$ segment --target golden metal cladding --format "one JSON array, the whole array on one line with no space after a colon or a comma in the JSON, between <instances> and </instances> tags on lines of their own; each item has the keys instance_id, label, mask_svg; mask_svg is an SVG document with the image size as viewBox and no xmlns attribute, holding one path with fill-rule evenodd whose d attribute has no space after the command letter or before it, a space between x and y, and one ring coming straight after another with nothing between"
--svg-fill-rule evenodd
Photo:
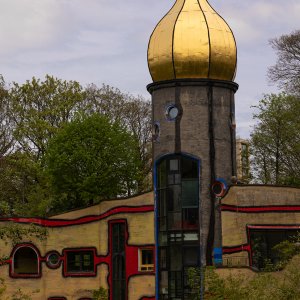
<instances>
[{"instance_id":1,"label":"golden metal cladding","mask_svg":"<svg viewBox=\"0 0 300 300\"><path fill-rule=\"evenodd\" d=\"M171 9L159 23L154 30L149 41L148 54L148 63L153 82L184 78L197 78L226 80L233 81L235 76L237 60L237 53L235 40L232 32L227 24L213 9L206 0L177 0Z\"/></svg>"}]
</instances>

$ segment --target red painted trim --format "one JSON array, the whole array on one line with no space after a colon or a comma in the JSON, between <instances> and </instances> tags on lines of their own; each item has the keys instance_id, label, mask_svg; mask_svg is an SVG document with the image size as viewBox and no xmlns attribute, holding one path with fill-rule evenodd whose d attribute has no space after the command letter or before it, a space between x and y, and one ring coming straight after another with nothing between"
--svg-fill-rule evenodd
<instances>
[{"instance_id":1,"label":"red painted trim","mask_svg":"<svg viewBox=\"0 0 300 300\"><path fill-rule=\"evenodd\" d=\"M53 219L31 218L0 218L0 222L5 222L9 221L17 223L29 223L45 227L49 227L51 228L56 227L60 227L71 226L89 223L105 219L113 215L125 213L137 213L154 212L154 205L145 205L143 206L122 206L111 209L99 215L92 215L79 218L75 219L65 220L67 219Z\"/></svg>"},{"instance_id":2,"label":"red painted trim","mask_svg":"<svg viewBox=\"0 0 300 300\"><path fill-rule=\"evenodd\" d=\"M126 299L123 300L127 300L128 296L128 290L127 269L128 265L127 248L127 243L129 235L128 232L127 224L127 220L125 219L121 219L117 220L113 220L109 221L108 228L109 226L109 238L108 236L109 242L109 254L110 258L109 262L109 273L108 277L109 285L109 300L113 300L113 291L112 287L113 275L112 269L113 267L113 263L112 258L113 260L112 251L113 247L112 234L112 225L117 224L124 224L125 226L125 242L124 240L125 246L125 267L126 287L126 293L125 291Z\"/></svg>"},{"instance_id":3,"label":"red painted trim","mask_svg":"<svg viewBox=\"0 0 300 300\"><path fill-rule=\"evenodd\" d=\"M128 224L126 219L118 219L109 221L109 257L108 255L109 263L109 267L108 284L110 288L109 297L112 300L112 275L113 277L112 270L112 225L119 223L125 224L125 261L126 261L125 265L126 271L125 269L126 279L126 296L126 300L128 299L128 289L130 278L137 276L144 275L154 275L156 271L150 272L139 272L138 267L138 258L139 252L138 254L139 249L144 248L155 248L155 245L129 245L128 243L129 237Z\"/></svg>"},{"instance_id":4,"label":"red painted trim","mask_svg":"<svg viewBox=\"0 0 300 300\"><path fill-rule=\"evenodd\" d=\"M251 206L240 206L228 205L224 204L220 206L222 211L226 211L242 213L257 213L274 212L278 212L282 213L287 212L300 212L300 206Z\"/></svg>"},{"instance_id":5,"label":"red painted trim","mask_svg":"<svg viewBox=\"0 0 300 300\"><path fill-rule=\"evenodd\" d=\"M247 228L250 229L274 229L278 230L291 229L299 229L300 231L300 225L290 225L286 224L288 225L247 225Z\"/></svg>"},{"instance_id":6,"label":"red painted trim","mask_svg":"<svg viewBox=\"0 0 300 300\"><path fill-rule=\"evenodd\" d=\"M230 247L223 247L223 254L229 254L245 251L249 252L250 250L250 246L249 244L245 244L245 245Z\"/></svg>"}]
</instances>

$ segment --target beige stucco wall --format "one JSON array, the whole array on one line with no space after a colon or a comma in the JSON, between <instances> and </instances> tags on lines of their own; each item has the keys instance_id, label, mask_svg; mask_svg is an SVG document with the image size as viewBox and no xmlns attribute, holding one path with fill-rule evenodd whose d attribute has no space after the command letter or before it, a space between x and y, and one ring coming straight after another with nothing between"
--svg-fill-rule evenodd
<instances>
[{"instance_id":1,"label":"beige stucco wall","mask_svg":"<svg viewBox=\"0 0 300 300\"><path fill-rule=\"evenodd\" d=\"M22 242L35 244L43 258L49 251L56 250L61 256L64 248L70 248L93 247L97 249L97 255L106 256L108 253L108 224L109 220L126 219L127 221L129 235L128 244L137 246L140 245L150 244L154 245L154 213L152 211L140 213L121 213L110 216L102 220L91 223L65 227L55 228L47 228L48 236L46 240L42 241L35 238L24 238ZM108 288L108 266L104 264L97 265L97 277L77 278L71 277L63 278L63 263L58 269L52 270L48 268L44 262L42 262L42 277L38 279L13 279L9 277L9 265L0 266L0 278L4 279L6 287L5 297L11 300L11 295L20 288L24 292L30 294L33 300L44 300L51 296L64 296L69 300L91 296L90 290L94 290L100 287ZM90 215L99 215L116 207L123 206L134 206L153 205L153 193L149 193L131 199L104 201L98 205L93 206L85 209L74 211L59 215L51 218L71 220ZM129 291L130 299L138 299L143 295L154 295L155 286L153 274L149 275L135 276L129 282ZM9 242L7 245L0 239L0 253L1 257L6 257L11 255L12 251L12 246ZM1 222L0 226L6 226L7 222ZM24 227L29 226L21 223L20 226Z\"/></svg>"},{"instance_id":2,"label":"beige stucco wall","mask_svg":"<svg viewBox=\"0 0 300 300\"><path fill-rule=\"evenodd\" d=\"M248 243L247 233L246 229L248 225L300 225L300 212L283 212L249 213L234 211L222 211L221 215L222 219L222 239L223 247L231 247L240 246ZM265 186L233 186L222 200L222 205L228 205L240 207L254 207L283 206L300 206L300 189L287 187ZM224 260L237 260L233 257L247 257L248 253L245 251L228 255L224 255Z\"/></svg>"}]
</instances>

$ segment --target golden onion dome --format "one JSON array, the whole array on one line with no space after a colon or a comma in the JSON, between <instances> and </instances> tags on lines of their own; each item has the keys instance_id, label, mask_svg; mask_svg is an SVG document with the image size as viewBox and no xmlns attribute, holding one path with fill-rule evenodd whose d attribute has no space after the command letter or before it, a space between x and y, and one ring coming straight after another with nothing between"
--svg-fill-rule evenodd
<instances>
[{"instance_id":1,"label":"golden onion dome","mask_svg":"<svg viewBox=\"0 0 300 300\"><path fill-rule=\"evenodd\" d=\"M177 0L171 9L158 24L151 35L148 48L148 64L151 75L154 82L167 80L180 79L212 79L233 81L235 76L237 60L237 51L234 36L230 28L221 16L216 13L206 0Z\"/></svg>"}]
</instances>

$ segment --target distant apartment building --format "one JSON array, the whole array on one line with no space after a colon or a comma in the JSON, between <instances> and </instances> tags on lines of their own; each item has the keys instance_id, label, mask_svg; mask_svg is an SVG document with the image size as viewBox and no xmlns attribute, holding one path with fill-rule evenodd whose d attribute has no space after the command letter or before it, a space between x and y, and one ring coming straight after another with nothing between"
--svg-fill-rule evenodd
<instances>
[{"instance_id":1,"label":"distant apartment building","mask_svg":"<svg viewBox=\"0 0 300 300\"><path fill-rule=\"evenodd\" d=\"M249 183L250 179L250 162L249 145L249 141L245 139L239 138L237 138L236 143L236 148L237 168L237 176L238 180L242 183Z\"/></svg>"}]
</instances>

